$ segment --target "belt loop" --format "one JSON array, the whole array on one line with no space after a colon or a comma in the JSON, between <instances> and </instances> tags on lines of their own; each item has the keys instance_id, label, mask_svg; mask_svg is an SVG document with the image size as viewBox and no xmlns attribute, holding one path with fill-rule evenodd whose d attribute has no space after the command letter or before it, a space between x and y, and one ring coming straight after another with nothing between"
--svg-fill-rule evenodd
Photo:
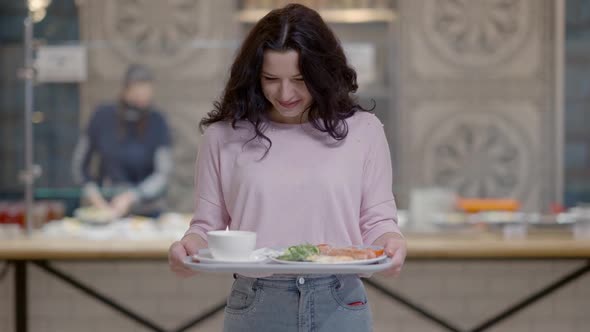
<instances>
[{"instance_id":1,"label":"belt loop","mask_svg":"<svg viewBox=\"0 0 590 332\"><path fill-rule=\"evenodd\" d=\"M258 285L258 280L257 278L247 277L241 276L236 273L234 273L234 278L238 279L237 278L239 277L242 280L246 282L248 288L254 290L256 290Z\"/></svg>"},{"instance_id":2,"label":"belt loop","mask_svg":"<svg viewBox=\"0 0 590 332\"><path fill-rule=\"evenodd\" d=\"M333 275L336 281L336 289L340 289L342 286L342 282L341 275Z\"/></svg>"},{"instance_id":3,"label":"belt loop","mask_svg":"<svg viewBox=\"0 0 590 332\"><path fill-rule=\"evenodd\" d=\"M258 283L258 279L256 278L246 277L248 278L244 278L248 281L248 288L249 288L255 291L257 288Z\"/></svg>"}]
</instances>

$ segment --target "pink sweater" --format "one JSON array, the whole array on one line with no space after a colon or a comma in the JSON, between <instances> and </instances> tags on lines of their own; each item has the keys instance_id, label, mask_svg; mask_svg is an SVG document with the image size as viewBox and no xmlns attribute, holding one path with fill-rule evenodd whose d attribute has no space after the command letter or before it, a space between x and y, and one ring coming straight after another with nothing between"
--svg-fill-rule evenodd
<instances>
[{"instance_id":1,"label":"pink sweater","mask_svg":"<svg viewBox=\"0 0 590 332\"><path fill-rule=\"evenodd\" d=\"M309 123L293 125L270 122L265 134L272 140L272 146L266 158L261 159L266 147L256 139L244 145L254 135L251 126L245 122L237 124L240 128L235 130L226 122L215 123L207 128L202 138L196 164L195 209L188 233L195 233L206 239L206 231L222 229L257 231L257 247L283 247L304 243L342 245L370 245L381 235L388 232L400 233L397 223L396 207L392 191L392 174L389 148L382 125L375 115L364 112L358 112L347 120L349 131L346 139L340 142L317 130Z\"/></svg>"}]
</instances>

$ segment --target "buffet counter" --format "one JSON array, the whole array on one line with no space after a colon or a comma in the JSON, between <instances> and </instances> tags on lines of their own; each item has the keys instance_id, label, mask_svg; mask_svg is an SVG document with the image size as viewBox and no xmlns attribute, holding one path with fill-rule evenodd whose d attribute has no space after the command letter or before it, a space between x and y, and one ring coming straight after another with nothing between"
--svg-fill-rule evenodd
<instances>
[{"instance_id":1,"label":"buffet counter","mask_svg":"<svg viewBox=\"0 0 590 332\"><path fill-rule=\"evenodd\" d=\"M408 259L434 259L438 258L459 259L488 259L553 258L563 259L572 258L590 258L590 239L574 239L570 232L560 231L549 232L529 233L526 238L518 239L506 239L500 234L485 232L466 234L445 233L435 234L414 234L410 233L406 235L408 247ZM7 260L69 260L132 259L166 259L168 249L173 240L169 239L158 240L154 239L119 239L95 240L70 238L48 237L37 235L29 237L21 235L16 237L0 239L0 259Z\"/></svg>"},{"instance_id":2,"label":"buffet counter","mask_svg":"<svg viewBox=\"0 0 590 332\"><path fill-rule=\"evenodd\" d=\"M0 237L0 260L4 260L14 267L15 297L15 331L27 331L28 312L27 265L33 265L108 306L152 331L167 331L157 323L120 304L53 265L51 261L66 261L105 262L123 260L131 261L149 260L166 261L169 247L175 237L167 236L160 239L154 237L133 239L125 238L101 239L92 239L36 234L29 237L22 235L7 237ZM494 326L508 317L538 301L590 271L590 239L575 239L570 232L554 230L546 231L530 232L524 238L506 239L501 232L478 231L465 233L457 232L447 232L423 234L406 232L408 248L408 260L416 261L425 260L465 261L506 260L577 260L583 262L580 266L514 304L469 331L482 331ZM448 331L464 331L455 324L446 320L410 299L382 285L372 277L364 280L366 285L415 312ZM183 331L202 322L224 308L226 302L222 302L174 331Z\"/></svg>"}]
</instances>

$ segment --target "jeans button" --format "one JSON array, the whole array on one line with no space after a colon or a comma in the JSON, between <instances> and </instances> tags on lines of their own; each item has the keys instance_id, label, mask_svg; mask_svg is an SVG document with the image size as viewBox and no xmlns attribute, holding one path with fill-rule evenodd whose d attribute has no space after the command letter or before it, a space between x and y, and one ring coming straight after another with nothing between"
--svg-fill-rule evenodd
<instances>
[{"instance_id":1,"label":"jeans button","mask_svg":"<svg viewBox=\"0 0 590 332\"><path fill-rule=\"evenodd\" d=\"M298 280L298 282L301 286L302 285L305 283L305 279L302 277L301 276Z\"/></svg>"}]
</instances>

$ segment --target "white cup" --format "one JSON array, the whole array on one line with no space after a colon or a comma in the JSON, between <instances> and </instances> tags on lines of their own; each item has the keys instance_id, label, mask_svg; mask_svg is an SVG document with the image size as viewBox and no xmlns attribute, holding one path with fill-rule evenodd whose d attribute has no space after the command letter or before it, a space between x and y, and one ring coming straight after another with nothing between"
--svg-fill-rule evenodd
<instances>
[{"instance_id":1,"label":"white cup","mask_svg":"<svg viewBox=\"0 0 590 332\"><path fill-rule=\"evenodd\" d=\"M423 188L413 188L410 193L409 216L409 223L414 230L421 231L425 231L431 229L433 224L432 223L437 213L449 213L454 211L457 197L457 194L453 191L449 189L441 187L425 187Z\"/></svg>"},{"instance_id":2,"label":"white cup","mask_svg":"<svg viewBox=\"0 0 590 332\"><path fill-rule=\"evenodd\" d=\"M583 240L587 240L590 239L590 219L581 219L576 222L573 226L573 234L575 239Z\"/></svg>"},{"instance_id":3,"label":"white cup","mask_svg":"<svg viewBox=\"0 0 590 332\"><path fill-rule=\"evenodd\" d=\"M209 250L214 258L219 260L234 261L248 261L256 246L256 233L248 231L224 230L219 231L211 231L207 233Z\"/></svg>"}]
</instances>

